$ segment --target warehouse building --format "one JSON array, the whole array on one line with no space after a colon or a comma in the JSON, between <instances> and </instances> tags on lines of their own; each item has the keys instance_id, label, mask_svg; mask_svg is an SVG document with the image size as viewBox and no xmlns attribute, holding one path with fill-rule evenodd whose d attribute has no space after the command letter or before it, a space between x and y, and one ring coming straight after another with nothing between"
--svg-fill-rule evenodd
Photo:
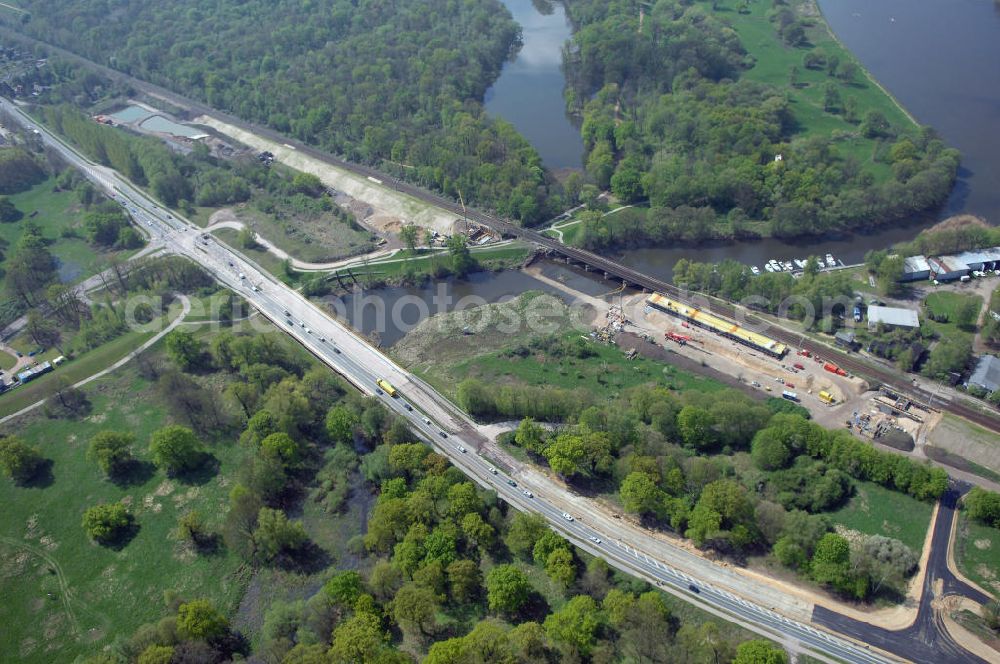
<instances>
[{"instance_id":1,"label":"warehouse building","mask_svg":"<svg viewBox=\"0 0 1000 664\"><path fill-rule=\"evenodd\" d=\"M963 252L952 257L957 262L965 265L971 270L996 270L1000 264L1000 248L995 248L973 251Z\"/></svg>"},{"instance_id":2,"label":"warehouse building","mask_svg":"<svg viewBox=\"0 0 1000 664\"><path fill-rule=\"evenodd\" d=\"M904 260L903 273L902 277L900 281L906 282L926 280L930 278L930 266L926 257L922 255L909 257Z\"/></svg>"},{"instance_id":3,"label":"warehouse building","mask_svg":"<svg viewBox=\"0 0 1000 664\"><path fill-rule=\"evenodd\" d=\"M930 269L930 277L939 281L952 281L968 275L970 271L968 265L959 261L953 256L944 256L935 258L929 258L928 262Z\"/></svg>"},{"instance_id":4,"label":"warehouse building","mask_svg":"<svg viewBox=\"0 0 1000 664\"><path fill-rule=\"evenodd\" d=\"M873 328L880 324L891 327L908 328L919 328L918 312L914 310L902 308L881 306L870 306L867 313L868 319L868 327Z\"/></svg>"}]
</instances>

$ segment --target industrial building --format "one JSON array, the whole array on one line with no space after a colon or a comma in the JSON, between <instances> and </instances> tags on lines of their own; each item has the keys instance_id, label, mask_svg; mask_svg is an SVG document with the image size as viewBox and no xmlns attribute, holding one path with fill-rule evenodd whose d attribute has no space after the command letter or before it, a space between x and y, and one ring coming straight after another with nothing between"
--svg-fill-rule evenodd
<instances>
[{"instance_id":1,"label":"industrial building","mask_svg":"<svg viewBox=\"0 0 1000 664\"><path fill-rule=\"evenodd\" d=\"M918 312L914 310L902 308L881 306L870 306L867 313L868 317L868 327L873 328L880 324L892 327L911 328L919 328Z\"/></svg>"},{"instance_id":2,"label":"industrial building","mask_svg":"<svg viewBox=\"0 0 1000 664\"><path fill-rule=\"evenodd\" d=\"M973 386L973 385L990 392L1000 389L1000 358L992 355L985 355L980 358L975 368L968 381L968 385Z\"/></svg>"},{"instance_id":3,"label":"industrial building","mask_svg":"<svg viewBox=\"0 0 1000 664\"><path fill-rule=\"evenodd\" d=\"M990 249L963 252L952 257L957 262L965 265L971 270L992 270L997 269L1000 264L1000 248L995 247Z\"/></svg>"},{"instance_id":4,"label":"industrial building","mask_svg":"<svg viewBox=\"0 0 1000 664\"><path fill-rule=\"evenodd\" d=\"M970 268L965 264L959 261L953 256L943 256L934 258L928 258L931 278L940 281L953 281L969 274Z\"/></svg>"},{"instance_id":5,"label":"industrial building","mask_svg":"<svg viewBox=\"0 0 1000 664\"><path fill-rule=\"evenodd\" d=\"M654 308L687 321L694 325L716 333L776 358L782 358L787 351L786 345L763 335L745 329L733 322L706 312L672 300L662 295L655 293L647 297L646 304Z\"/></svg>"},{"instance_id":6,"label":"industrial building","mask_svg":"<svg viewBox=\"0 0 1000 664\"><path fill-rule=\"evenodd\" d=\"M899 281L904 282L918 281L926 279L935 279L939 281L949 281L956 280L968 275L972 271L988 271L1000 269L1000 246L986 249L962 252L957 254L934 257L927 257L920 255L905 258L902 275Z\"/></svg>"},{"instance_id":7,"label":"industrial building","mask_svg":"<svg viewBox=\"0 0 1000 664\"><path fill-rule=\"evenodd\" d=\"M901 281L905 282L926 280L930 278L930 266L926 257L922 255L909 257L904 260L903 273Z\"/></svg>"}]
</instances>

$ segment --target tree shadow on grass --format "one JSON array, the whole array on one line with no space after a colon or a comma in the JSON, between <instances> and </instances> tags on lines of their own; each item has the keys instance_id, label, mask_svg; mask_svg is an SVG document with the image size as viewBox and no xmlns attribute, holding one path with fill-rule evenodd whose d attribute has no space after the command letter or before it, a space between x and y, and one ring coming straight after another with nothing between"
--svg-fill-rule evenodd
<instances>
[{"instance_id":1,"label":"tree shadow on grass","mask_svg":"<svg viewBox=\"0 0 1000 664\"><path fill-rule=\"evenodd\" d=\"M518 617L520 621L533 621L542 624L551 610L546 598L536 591L532 591L524 605L518 612Z\"/></svg>"},{"instance_id":2,"label":"tree shadow on grass","mask_svg":"<svg viewBox=\"0 0 1000 664\"><path fill-rule=\"evenodd\" d=\"M130 516L130 521L128 525L122 528L117 529L112 537L103 539L97 541L103 547L116 551L120 551L132 541L138 533L140 529L140 525L134 518Z\"/></svg>"},{"instance_id":3,"label":"tree shadow on grass","mask_svg":"<svg viewBox=\"0 0 1000 664\"><path fill-rule=\"evenodd\" d=\"M276 566L283 570L306 574L314 574L330 566L334 562L329 553L313 542L308 540L301 549L293 553L284 555L276 562Z\"/></svg>"},{"instance_id":4,"label":"tree shadow on grass","mask_svg":"<svg viewBox=\"0 0 1000 664\"><path fill-rule=\"evenodd\" d=\"M186 485L201 486L207 483L218 474L220 466L220 462L215 456L210 453L205 453L197 465L190 469L170 474L170 477Z\"/></svg>"},{"instance_id":5,"label":"tree shadow on grass","mask_svg":"<svg viewBox=\"0 0 1000 664\"><path fill-rule=\"evenodd\" d=\"M218 533L208 532L206 533L200 533L196 536L192 538L192 544L195 550L199 555L208 556L213 556L221 554L224 550L222 537Z\"/></svg>"},{"instance_id":6,"label":"tree shadow on grass","mask_svg":"<svg viewBox=\"0 0 1000 664\"><path fill-rule=\"evenodd\" d=\"M123 488L145 484L155 474L156 466L147 461L136 459L132 459L117 466L109 477L110 481L118 487Z\"/></svg>"},{"instance_id":7,"label":"tree shadow on grass","mask_svg":"<svg viewBox=\"0 0 1000 664\"><path fill-rule=\"evenodd\" d=\"M53 472L54 461L50 459L43 459L38 465L30 477L17 482L18 486L25 488L45 489L54 483L55 479Z\"/></svg>"}]
</instances>

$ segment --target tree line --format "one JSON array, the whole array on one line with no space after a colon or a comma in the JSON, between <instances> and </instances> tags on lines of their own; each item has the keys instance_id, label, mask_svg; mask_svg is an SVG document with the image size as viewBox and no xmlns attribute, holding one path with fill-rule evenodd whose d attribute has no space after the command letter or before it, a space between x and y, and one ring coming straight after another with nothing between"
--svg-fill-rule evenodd
<instances>
[{"instance_id":1,"label":"tree line","mask_svg":"<svg viewBox=\"0 0 1000 664\"><path fill-rule=\"evenodd\" d=\"M806 420L800 412L785 412L780 400L760 403L732 390L721 394L689 391L678 394L660 387L647 386L629 390L609 404L582 404L564 416L565 423L552 431L527 417L508 439L573 484L591 490L616 490L624 510L638 515L650 526L666 528L692 539L696 545L742 560L747 555L768 554L785 565L838 592L864 600L876 595L892 597L903 590L905 579L915 569L916 557L902 542L871 536L850 543L834 532L826 513L841 507L853 494L855 480L869 481L923 500L936 500L948 488L945 471L879 450L843 431L829 431Z\"/></svg>"}]
</instances>

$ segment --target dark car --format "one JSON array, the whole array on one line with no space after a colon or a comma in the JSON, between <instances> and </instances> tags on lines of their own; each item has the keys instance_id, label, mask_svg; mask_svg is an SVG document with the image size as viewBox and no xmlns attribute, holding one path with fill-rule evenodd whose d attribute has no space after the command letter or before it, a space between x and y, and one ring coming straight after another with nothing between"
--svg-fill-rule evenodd
<instances>
[{"instance_id":1,"label":"dark car","mask_svg":"<svg viewBox=\"0 0 1000 664\"><path fill-rule=\"evenodd\" d=\"M512 479L508 479L507 482L510 486L515 487L517 486L517 483Z\"/></svg>"},{"instance_id":2,"label":"dark car","mask_svg":"<svg viewBox=\"0 0 1000 664\"><path fill-rule=\"evenodd\" d=\"M699 587L693 584L689 584L688 588L691 592L696 593L700 593L700 591Z\"/></svg>"}]
</instances>

